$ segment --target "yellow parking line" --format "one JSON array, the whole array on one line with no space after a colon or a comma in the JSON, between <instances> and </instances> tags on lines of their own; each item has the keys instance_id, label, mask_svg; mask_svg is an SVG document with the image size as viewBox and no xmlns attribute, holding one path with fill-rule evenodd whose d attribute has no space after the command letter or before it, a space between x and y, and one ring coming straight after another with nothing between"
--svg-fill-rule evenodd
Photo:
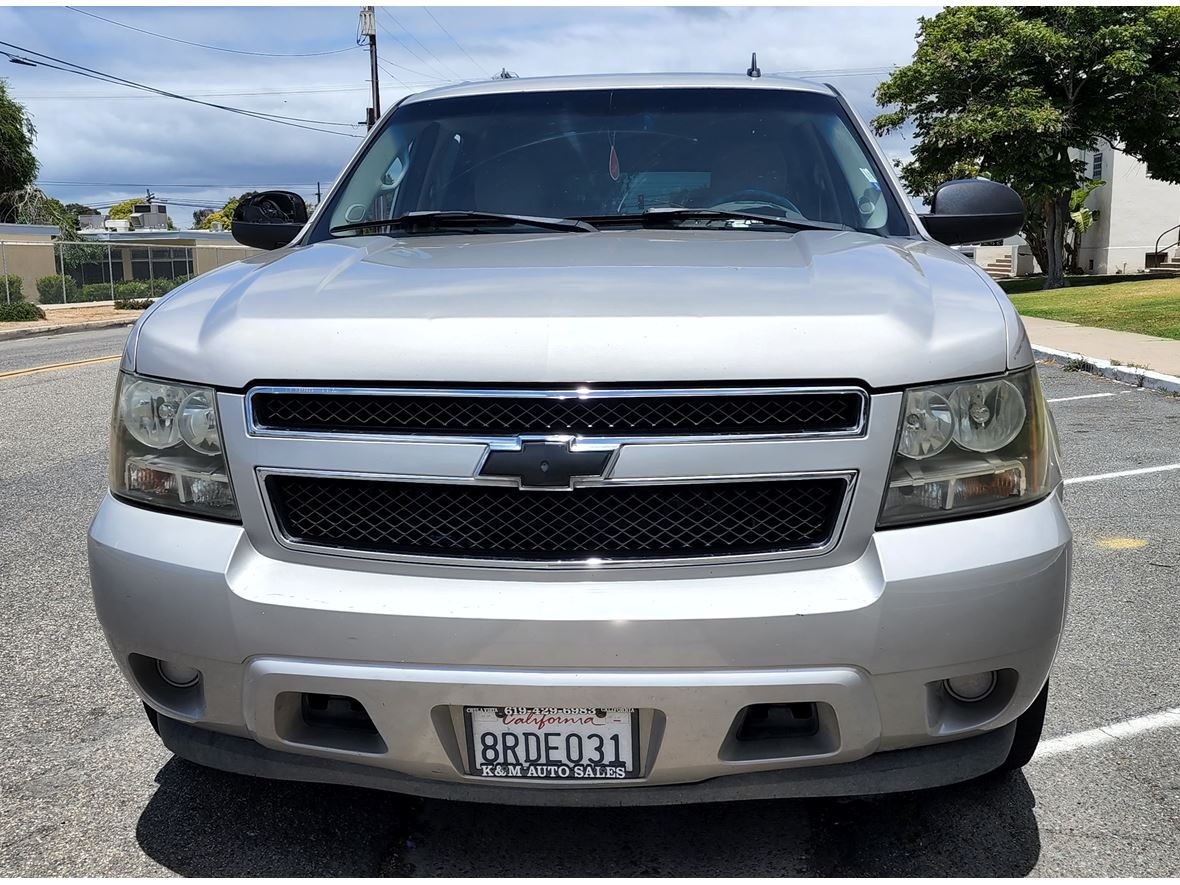
<instances>
[{"instance_id":1,"label":"yellow parking line","mask_svg":"<svg viewBox=\"0 0 1180 885\"><path fill-rule=\"evenodd\" d=\"M0 373L0 380L51 371L101 363L113 361L121 359L121 354L112 355L78 360L70 362L40 366Z\"/></svg>"}]
</instances>

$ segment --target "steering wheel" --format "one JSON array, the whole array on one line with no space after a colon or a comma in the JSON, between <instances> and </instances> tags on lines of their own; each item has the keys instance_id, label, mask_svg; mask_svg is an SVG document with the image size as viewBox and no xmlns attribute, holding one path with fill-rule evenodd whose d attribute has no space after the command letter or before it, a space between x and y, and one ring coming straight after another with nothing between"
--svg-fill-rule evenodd
<instances>
[{"instance_id":1,"label":"steering wheel","mask_svg":"<svg viewBox=\"0 0 1180 885\"><path fill-rule=\"evenodd\" d=\"M790 199L783 195L756 188L746 188L725 195L709 208L719 209L730 203L756 203L779 208L803 217L803 214Z\"/></svg>"}]
</instances>

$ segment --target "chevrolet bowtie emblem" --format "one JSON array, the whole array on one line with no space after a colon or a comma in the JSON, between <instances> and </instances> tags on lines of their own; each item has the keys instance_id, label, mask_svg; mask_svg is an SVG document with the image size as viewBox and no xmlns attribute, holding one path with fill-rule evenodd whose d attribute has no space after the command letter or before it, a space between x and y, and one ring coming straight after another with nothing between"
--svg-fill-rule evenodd
<instances>
[{"instance_id":1,"label":"chevrolet bowtie emblem","mask_svg":"<svg viewBox=\"0 0 1180 885\"><path fill-rule=\"evenodd\" d=\"M520 450L491 450L479 472L480 476L512 477L518 479L522 488L571 488L574 477L601 477L613 452L608 450L588 451L571 451L569 441L544 441L523 441Z\"/></svg>"}]
</instances>

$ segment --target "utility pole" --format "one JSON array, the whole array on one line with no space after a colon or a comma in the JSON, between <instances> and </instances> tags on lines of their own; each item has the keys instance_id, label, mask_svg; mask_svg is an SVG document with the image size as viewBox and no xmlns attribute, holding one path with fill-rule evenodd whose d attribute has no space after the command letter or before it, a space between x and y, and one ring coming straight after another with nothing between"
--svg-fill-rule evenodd
<instances>
[{"instance_id":1,"label":"utility pole","mask_svg":"<svg viewBox=\"0 0 1180 885\"><path fill-rule=\"evenodd\" d=\"M367 36L369 49L371 74L372 94L372 103L366 116L368 128L372 128L381 114L380 106L375 9L372 5L361 7L359 32L361 36Z\"/></svg>"}]
</instances>

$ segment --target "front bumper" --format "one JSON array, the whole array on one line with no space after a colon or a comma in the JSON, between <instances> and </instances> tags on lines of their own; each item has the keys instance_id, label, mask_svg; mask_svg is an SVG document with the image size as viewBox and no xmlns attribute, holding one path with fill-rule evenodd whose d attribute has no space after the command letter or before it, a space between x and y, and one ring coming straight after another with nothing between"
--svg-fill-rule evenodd
<instances>
[{"instance_id":1,"label":"front bumper","mask_svg":"<svg viewBox=\"0 0 1180 885\"><path fill-rule=\"evenodd\" d=\"M1069 584L1071 535L1056 496L1003 515L876 533L861 556L845 564L783 572L764 567L718 575L706 567L689 576L441 576L276 560L259 554L240 527L151 512L106 498L90 530L90 563L96 608L116 659L138 693L167 718L163 738L180 755L216 766L272 776L357 783L431 795L522 801L543 792L557 801L585 802L584 794L611 793L602 803L716 798L875 792L957 781L996 767L1011 741L1010 723L1032 703L1047 678L1061 632ZM464 736L455 714L463 706L631 706L641 710L641 780L564 787L525 781L489 783L466 774ZM381 749L317 742L283 728L284 699L303 692L346 695L362 701L381 736ZM824 739L766 751L733 744L733 723L748 704L811 702L825 708ZM198 692L172 695L147 678L135 655L196 667L204 674ZM941 680L988 670L1005 673L997 693L976 705L949 704ZM239 761L255 757L269 761L251 769Z\"/></svg>"}]
</instances>

